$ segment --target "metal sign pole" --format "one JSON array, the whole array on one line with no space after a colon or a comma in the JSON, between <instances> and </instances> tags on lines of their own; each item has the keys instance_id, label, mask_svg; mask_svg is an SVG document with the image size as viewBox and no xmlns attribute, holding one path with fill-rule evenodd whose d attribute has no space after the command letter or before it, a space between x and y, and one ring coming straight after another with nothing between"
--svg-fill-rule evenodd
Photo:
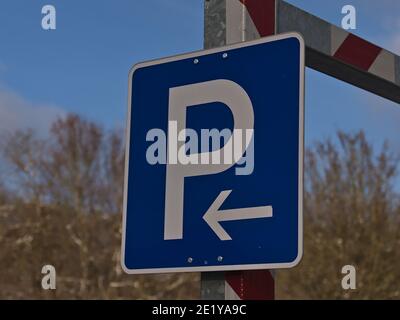
<instances>
[{"instance_id":1,"label":"metal sign pole","mask_svg":"<svg viewBox=\"0 0 400 320\"><path fill-rule=\"evenodd\" d=\"M225 272L201 272L201 298L205 300L225 300Z\"/></svg>"},{"instance_id":2,"label":"metal sign pole","mask_svg":"<svg viewBox=\"0 0 400 320\"><path fill-rule=\"evenodd\" d=\"M242 0L238 1L226 0L205 0L204 43L204 48L207 49L223 46L227 44L249 40L259 37L255 29L252 21L246 15L245 4L256 11L258 10L256 1ZM275 296L275 286L273 273L268 270L257 270L253 271L213 272L203 272L201 275L201 298L205 300L246 300L250 299L265 300L274 300ZM263 35L271 35L275 34L275 0L265 0L261 11L257 13L263 21Z\"/></svg>"},{"instance_id":3,"label":"metal sign pole","mask_svg":"<svg viewBox=\"0 0 400 320\"><path fill-rule=\"evenodd\" d=\"M221 1L215 0L205 0L204 25L204 48L207 49L222 46L226 44L226 31L225 27L226 11L225 0ZM201 272L201 298L205 300L225 300L225 272Z\"/></svg>"}]
</instances>

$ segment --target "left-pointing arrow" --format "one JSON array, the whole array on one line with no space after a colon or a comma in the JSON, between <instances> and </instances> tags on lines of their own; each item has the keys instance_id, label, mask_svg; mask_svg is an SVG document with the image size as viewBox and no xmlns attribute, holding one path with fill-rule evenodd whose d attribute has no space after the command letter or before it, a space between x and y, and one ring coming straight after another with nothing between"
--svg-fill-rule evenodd
<instances>
[{"instance_id":1,"label":"left-pointing arrow","mask_svg":"<svg viewBox=\"0 0 400 320\"><path fill-rule=\"evenodd\" d=\"M225 190L220 193L216 199L211 205L207 211L204 215L203 218L210 227L222 241L229 240L233 240L230 236L221 225L220 222L225 221L231 221L252 219L263 218L268 218L273 216L273 211L272 206L265 206L245 208L230 209L224 210L220 210L221 206L232 191L233 190Z\"/></svg>"}]
</instances>

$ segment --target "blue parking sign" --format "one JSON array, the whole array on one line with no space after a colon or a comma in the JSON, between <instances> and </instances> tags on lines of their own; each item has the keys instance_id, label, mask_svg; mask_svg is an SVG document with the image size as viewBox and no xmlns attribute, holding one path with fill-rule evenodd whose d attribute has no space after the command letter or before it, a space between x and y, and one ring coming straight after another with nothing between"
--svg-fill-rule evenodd
<instances>
[{"instance_id":1,"label":"blue parking sign","mask_svg":"<svg viewBox=\"0 0 400 320\"><path fill-rule=\"evenodd\" d=\"M287 268L295 266L301 260L303 231L302 220L303 185L304 97L304 42L299 34L290 33L243 43L137 64L129 74L128 126L126 144L122 254L122 266L126 272L137 274L143 273L212 271Z\"/></svg>"}]
</instances>

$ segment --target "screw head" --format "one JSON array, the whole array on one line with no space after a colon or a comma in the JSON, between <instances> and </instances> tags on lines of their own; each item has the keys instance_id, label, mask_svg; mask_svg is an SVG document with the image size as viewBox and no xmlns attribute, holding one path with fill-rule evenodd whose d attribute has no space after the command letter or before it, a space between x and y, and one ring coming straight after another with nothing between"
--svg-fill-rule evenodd
<instances>
[{"instance_id":1,"label":"screw head","mask_svg":"<svg viewBox=\"0 0 400 320\"><path fill-rule=\"evenodd\" d=\"M222 256L218 256L217 260L218 262L222 262L223 258Z\"/></svg>"},{"instance_id":2,"label":"screw head","mask_svg":"<svg viewBox=\"0 0 400 320\"><path fill-rule=\"evenodd\" d=\"M193 259L194 258L190 257L187 259L188 263L192 263L193 261Z\"/></svg>"},{"instance_id":3,"label":"screw head","mask_svg":"<svg viewBox=\"0 0 400 320\"><path fill-rule=\"evenodd\" d=\"M194 65L195 64L198 64L199 62L199 60L197 58L193 60Z\"/></svg>"},{"instance_id":4,"label":"screw head","mask_svg":"<svg viewBox=\"0 0 400 320\"><path fill-rule=\"evenodd\" d=\"M223 53L222 58L225 59L228 57L228 53Z\"/></svg>"}]
</instances>

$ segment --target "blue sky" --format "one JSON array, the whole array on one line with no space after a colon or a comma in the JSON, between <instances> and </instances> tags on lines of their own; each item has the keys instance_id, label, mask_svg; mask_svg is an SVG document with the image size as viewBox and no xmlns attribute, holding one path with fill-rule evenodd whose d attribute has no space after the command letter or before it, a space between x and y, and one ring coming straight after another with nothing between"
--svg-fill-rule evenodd
<instances>
[{"instance_id":1,"label":"blue sky","mask_svg":"<svg viewBox=\"0 0 400 320\"><path fill-rule=\"evenodd\" d=\"M140 61L201 49L203 45L203 0L98 0L94 1L62 0L2 0L0 6L0 37L2 45L0 49L0 130L12 131L17 128L33 127L44 134L53 119L68 112L76 112L109 128L125 126L127 90L127 75L131 66ZM307 70L306 89L306 143L330 136L337 130L354 131L364 129L371 141L378 145L385 139L389 139L394 150L400 152L399 128L400 112L398 105L311 70ZM357 28L356 33L400 55L400 0L348 0L288 0L293 4L338 25L342 18L341 9L344 4L353 4L357 10ZM44 31L41 27L41 7L46 4L53 4L57 10L57 31Z\"/></svg>"}]
</instances>

